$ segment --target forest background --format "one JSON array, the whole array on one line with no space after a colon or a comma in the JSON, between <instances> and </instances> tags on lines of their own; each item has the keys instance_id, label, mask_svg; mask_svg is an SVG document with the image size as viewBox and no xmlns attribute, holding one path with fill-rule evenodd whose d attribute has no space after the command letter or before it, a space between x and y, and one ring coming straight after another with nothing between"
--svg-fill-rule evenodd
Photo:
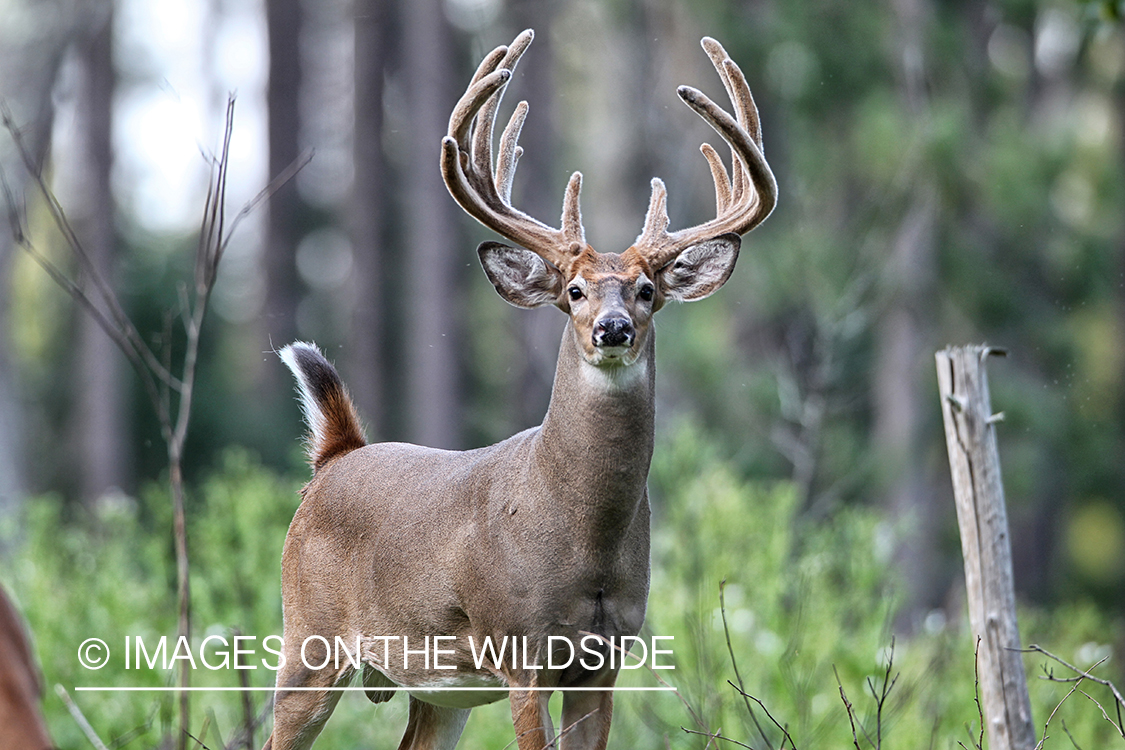
<instances>
[{"instance_id":1,"label":"forest background","mask_svg":"<svg viewBox=\"0 0 1125 750\"><path fill-rule=\"evenodd\" d=\"M986 341L1010 352L992 365L993 404L1007 416L999 431L1025 637L1086 665L1110 655L1104 675L1121 683L1125 630L1125 44L1121 3L1060 0L920 0L780 2L776 0L320 0L6 0L0 4L0 94L88 250L151 345L174 362L183 356L182 301L228 92L237 91L228 204L235 210L305 152L313 160L238 229L223 261L205 329L185 465L195 633L280 633L278 559L305 472L291 379L272 351L295 338L317 341L336 362L362 410L370 438L461 448L494 442L542 419L564 318L553 311L516 311L495 297L472 252L490 234L462 215L442 185L436 163L449 112L483 53L529 26L537 32L505 99L531 103L514 203L553 224L568 173L584 171L583 209L592 244L603 252L625 248L639 231L652 175L668 182L673 226L688 226L713 215L713 189L698 144L717 137L674 96L680 83L722 96L699 37L716 36L745 71L762 114L765 149L782 190L775 215L747 238L733 280L714 298L660 314L658 448L652 475L655 538L650 630L679 637L675 679L697 719L675 702L623 699L612 743L703 746L679 724L778 746L781 733L755 722L726 680L737 658L747 688L787 724L800 747L843 746L852 740L832 667L854 700L884 668L893 635L899 682L888 736L904 747L953 747L974 737L973 660L932 356L943 345ZM176 586L164 442L141 384L108 338L4 231L0 233L0 579L28 618L48 686L136 680L80 670L72 654L86 635L174 634ZM173 729L171 697L83 695L79 701L99 734L153 747ZM38 250L83 281L6 133L0 142L3 171ZM328 726L322 745L397 741L402 705L373 710L357 695ZM195 715L223 746L243 723L238 700L201 695ZM1068 704L1077 746L1117 736L1092 705ZM44 707L59 746L76 747L86 740L51 690ZM503 746L503 721L473 718L465 746ZM1032 678L1039 729L1067 687ZM725 646L718 586L725 579L730 651Z\"/></svg>"}]
</instances>

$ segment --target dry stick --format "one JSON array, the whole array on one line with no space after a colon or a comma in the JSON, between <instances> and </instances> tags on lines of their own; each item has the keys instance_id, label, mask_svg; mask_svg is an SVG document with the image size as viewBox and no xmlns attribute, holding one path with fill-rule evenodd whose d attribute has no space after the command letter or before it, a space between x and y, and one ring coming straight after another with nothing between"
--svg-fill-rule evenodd
<instances>
[{"instance_id":1,"label":"dry stick","mask_svg":"<svg viewBox=\"0 0 1125 750\"><path fill-rule=\"evenodd\" d=\"M861 750L857 733L853 706L847 697L837 670L834 664L833 669L839 687L839 691L841 699L844 704L851 728L855 750Z\"/></svg>"},{"instance_id":2,"label":"dry stick","mask_svg":"<svg viewBox=\"0 0 1125 750\"><path fill-rule=\"evenodd\" d=\"M891 679L891 672L893 668L894 651L896 642L893 635L882 685L877 694L872 677L867 677L867 684L876 704L876 742L872 743L876 750L880 750L882 735L882 716L885 703L899 676L898 673Z\"/></svg>"},{"instance_id":3,"label":"dry stick","mask_svg":"<svg viewBox=\"0 0 1125 750\"><path fill-rule=\"evenodd\" d=\"M783 750L785 745L785 741L788 741L792 750L797 750L796 744L785 726L779 723L760 699L743 691L737 686L728 680L728 683L737 691L744 696L755 702L760 706L772 723L782 731L784 738L779 750Z\"/></svg>"},{"instance_id":4,"label":"dry stick","mask_svg":"<svg viewBox=\"0 0 1125 750\"><path fill-rule=\"evenodd\" d=\"M1125 705L1125 698L1113 682L1094 676L1091 672L1107 660L1108 656L1098 661L1087 670L1083 670L1067 662L1056 655L1037 645L1033 644L1028 647L1027 652L1036 652L1044 655L1076 673L1077 677L1069 678L1056 678L1052 673L1048 673L1044 679L1056 682L1067 682L1089 680L1108 688L1115 698L1117 721L1115 722L1106 717L1115 727L1120 734L1125 738L1125 724L1122 720L1122 709Z\"/></svg>"},{"instance_id":5,"label":"dry stick","mask_svg":"<svg viewBox=\"0 0 1125 750\"><path fill-rule=\"evenodd\" d=\"M240 654L236 652L236 668L238 672L240 685L243 689L241 694L243 714L243 726L245 730L245 747L249 750L253 750L254 716L251 695L249 688L249 677ZM239 628L232 628L232 634L236 642L242 634Z\"/></svg>"},{"instance_id":6,"label":"dry stick","mask_svg":"<svg viewBox=\"0 0 1125 750\"><path fill-rule=\"evenodd\" d=\"M271 692L265 703L255 719L251 727L242 727L232 740L224 745L225 750L233 750L241 746L245 746L254 747L251 745L247 745L246 733L248 728L251 732L261 726L272 712L275 695Z\"/></svg>"},{"instance_id":7,"label":"dry stick","mask_svg":"<svg viewBox=\"0 0 1125 750\"><path fill-rule=\"evenodd\" d=\"M738 684L739 690L745 692L744 683L737 665L735 654L732 645L725 610L725 588L726 580L722 579L719 586L720 608L727 648ZM759 734L765 742L768 750L773 750L772 744L766 735L757 717L750 704L749 700L744 693L743 698L747 710Z\"/></svg>"},{"instance_id":8,"label":"dry stick","mask_svg":"<svg viewBox=\"0 0 1125 750\"><path fill-rule=\"evenodd\" d=\"M213 712L209 711L205 717L200 733L200 737L196 737L186 730L183 732L187 737L195 741L198 746L204 750L211 750L200 738L205 737L210 726L213 716Z\"/></svg>"},{"instance_id":9,"label":"dry stick","mask_svg":"<svg viewBox=\"0 0 1125 750\"><path fill-rule=\"evenodd\" d=\"M974 744L975 750L983 750L984 732L984 717L982 705L980 699L979 684L980 686L979 659L979 653L981 637L978 635L974 652L974 699L978 709L978 716L980 723L980 732L978 740ZM971 740L971 727L966 726L967 731ZM959 740L958 744L962 747L965 747Z\"/></svg>"},{"instance_id":10,"label":"dry stick","mask_svg":"<svg viewBox=\"0 0 1125 750\"><path fill-rule=\"evenodd\" d=\"M1081 750L1081 748L1078 744L1069 730L1064 718L1061 722L1064 732L1070 740L1072 744L1077 750Z\"/></svg>"},{"instance_id":11,"label":"dry stick","mask_svg":"<svg viewBox=\"0 0 1125 750\"><path fill-rule=\"evenodd\" d=\"M868 743L876 750L881 749L882 729L882 714L887 699L899 676L892 677L895 640L892 636L890 651L881 688L876 690L873 679L868 677L866 683L876 704L876 730L874 739L861 721L859 727ZM860 750L857 733L854 706L848 699L836 666L832 666L839 688L840 695L845 707L851 726L853 737L853 744L856 750Z\"/></svg>"},{"instance_id":12,"label":"dry stick","mask_svg":"<svg viewBox=\"0 0 1125 750\"><path fill-rule=\"evenodd\" d=\"M755 750L752 746L741 742L732 738L720 735L721 729L714 733L689 729L684 727L680 727L685 733L708 737L708 744L704 747L710 747L711 743L716 740L722 740L750 750Z\"/></svg>"},{"instance_id":13,"label":"dry stick","mask_svg":"<svg viewBox=\"0 0 1125 750\"><path fill-rule=\"evenodd\" d=\"M140 358L153 375L175 388L178 382L170 372L164 369L144 341L128 316L112 288L92 261L71 225L59 201L45 181L44 177L13 118L6 104L0 103L0 116L14 143L28 173L32 178L40 194L44 199L53 221L82 268L91 280L113 319L113 323L127 343L127 350Z\"/></svg>"},{"instance_id":14,"label":"dry stick","mask_svg":"<svg viewBox=\"0 0 1125 750\"><path fill-rule=\"evenodd\" d=\"M970 620L973 634L983 638L979 654L985 665L980 682L991 750L1031 750L1036 742L1023 662L1020 654L1013 579L1010 537L994 426L1003 416L992 414L985 365L986 357L1003 352L989 347L952 347L935 354L948 455L953 483L962 548Z\"/></svg>"},{"instance_id":15,"label":"dry stick","mask_svg":"<svg viewBox=\"0 0 1125 750\"><path fill-rule=\"evenodd\" d=\"M63 701L71 715L89 741L98 750L107 750L106 746L98 736L80 709L73 701L64 687L60 684L55 684L55 691Z\"/></svg>"},{"instance_id":16,"label":"dry stick","mask_svg":"<svg viewBox=\"0 0 1125 750\"><path fill-rule=\"evenodd\" d=\"M1067 694L1060 700L1052 711L1045 723L1043 735L1037 744L1034 750L1041 750L1049 736L1048 731L1049 725L1061 706L1074 692L1078 691L1082 678L1078 678ZM1064 732L1065 730L1065 721L1064 723Z\"/></svg>"}]
</instances>

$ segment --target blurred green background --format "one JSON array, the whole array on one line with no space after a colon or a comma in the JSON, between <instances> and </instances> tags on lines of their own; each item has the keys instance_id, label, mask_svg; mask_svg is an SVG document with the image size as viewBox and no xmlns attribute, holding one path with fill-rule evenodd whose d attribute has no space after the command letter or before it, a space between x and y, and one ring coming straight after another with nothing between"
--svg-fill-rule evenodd
<instances>
[{"instance_id":1,"label":"blurred green background","mask_svg":"<svg viewBox=\"0 0 1125 750\"><path fill-rule=\"evenodd\" d=\"M1068 0L809 0L399 0L2 0L0 9L0 94L90 254L154 349L175 365L183 355L182 285L190 283L198 223L228 91L237 91L228 206L232 214L300 154L313 151L311 164L241 225L225 258L204 332L197 398L185 458L195 634L280 632L279 558L306 473L290 377L272 351L297 338L317 341L335 361L358 401L371 438L462 448L491 443L541 420L564 316L507 307L478 268L473 247L492 236L462 214L442 186L436 160L450 110L483 54L530 26L537 36L511 82L501 117L523 98L531 104L513 202L553 225L569 172L584 171L582 205L589 241L602 252L624 250L640 230L652 175L666 180L674 228L713 216L713 188L698 144L718 137L677 100L675 86L688 83L724 100L699 38L716 36L744 70L762 114L766 154L780 182L774 216L746 238L736 274L715 298L662 311L658 320L658 447L651 478L654 536L650 632L677 636L675 683L707 726L759 748L766 742L726 680L734 676L717 608L723 579L733 648L747 691L761 698L803 748L848 746L852 738L832 666L861 716L874 706L863 680L882 674L893 635L898 680L888 707L887 741L901 747L955 747L977 720L960 557L932 357L944 345L984 342L1010 350L991 366L992 405L1007 415L999 432L1024 637L1085 666L1111 654L1102 676L1122 682L1125 618L1125 42L1121 3ZM0 232L0 580L28 619L47 685L125 684L136 674L82 671L73 652L87 636L174 635L176 586L165 450L153 411L123 356L5 231ZM619 696L611 747L704 747L691 714L672 696ZM171 697L81 694L77 700L103 739L127 738L129 747L157 747L175 723ZM376 708L349 694L317 746L397 745L406 701ZM35 246L86 284L4 133L0 161ZM240 699L216 693L193 698L196 730L211 710L209 747L228 743L242 721ZM1116 735L1091 704L1069 699L1066 722L1080 747L1105 747ZM463 747L501 747L513 738L505 703L473 714ZM43 706L61 748L86 742L52 689ZM1034 679L1043 660L1027 657L1038 729L1067 687Z\"/></svg>"}]
</instances>

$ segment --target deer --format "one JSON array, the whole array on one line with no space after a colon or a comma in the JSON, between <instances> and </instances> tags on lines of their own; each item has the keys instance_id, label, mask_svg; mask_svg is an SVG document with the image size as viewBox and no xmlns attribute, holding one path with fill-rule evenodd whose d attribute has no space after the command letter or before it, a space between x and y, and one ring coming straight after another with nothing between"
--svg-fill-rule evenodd
<instances>
[{"instance_id":1,"label":"deer","mask_svg":"<svg viewBox=\"0 0 1125 750\"><path fill-rule=\"evenodd\" d=\"M543 423L488 447L455 452L402 443L368 443L345 384L315 345L296 341L278 352L294 376L308 427L307 450L312 473L285 539L282 561L283 637L275 690L274 725L265 750L305 749L317 738L348 682L360 671L368 699L379 704L401 691L409 694L408 720L400 749L450 749L456 745L472 707L508 698L519 750L605 749L610 729L615 681L621 665L610 646L638 633L645 617L650 573L650 517L647 478L654 447L654 314L671 301L701 300L719 289L733 273L743 235L761 223L777 204L778 186L764 156L758 112L743 73L717 41L701 41L732 101L733 116L696 88L681 86L677 94L727 142L732 152L730 173L713 147L701 146L715 182L716 218L693 227L670 232L665 183L655 177L642 231L633 244L619 253L600 253L586 243L580 212L581 173L575 171L565 190L560 228L552 227L512 206L511 193L528 103L517 104L493 154L494 124L504 90L534 34L529 29L486 55L454 109L441 145L440 168L451 197L470 215L513 245L487 240L476 250L484 272L502 298L521 309L552 305L567 315L550 400ZM547 707L552 692L562 692L562 731L557 736ZM564 642L582 643L584 658L564 661ZM483 644L492 644L492 658L482 659Z\"/></svg>"},{"instance_id":2,"label":"deer","mask_svg":"<svg viewBox=\"0 0 1125 750\"><path fill-rule=\"evenodd\" d=\"M20 615L4 590L0 586L0 750L46 750L53 747L40 710L41 681Z\"/></svg>"}]
</instances>

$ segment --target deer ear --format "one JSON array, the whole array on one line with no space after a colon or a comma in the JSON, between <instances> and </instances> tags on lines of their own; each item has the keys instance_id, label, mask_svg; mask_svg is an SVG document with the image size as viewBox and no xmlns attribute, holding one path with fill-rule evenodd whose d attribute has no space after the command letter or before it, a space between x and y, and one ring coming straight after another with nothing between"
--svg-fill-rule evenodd
<instances>
[{"instance_id":1,"label":"deer ear","mask_svg":"<svg viewBox=\"0 0 1125 750\"><path fill-rule=\"evenodd\" d=\"M486 274L500 295L511 304L524 308L534 308L547 305L556 304L561 294L564 281L559 270L531 251L494 242L485 242L479 246L477 252Z\"/></svg>"},{"instance_id":2,"label":"deer ear","mask_svg":"<svg viewBox=\"0 0 1125 750\"><path fill-rule=\"evenodd\" d=\"M719 289L728 279L733 271L738 257L741 241L739 235L730 232L687 248L659 271L664 292L668 298L680 301L691 301L705 298Z\"/></svg>"}]
</instances>

